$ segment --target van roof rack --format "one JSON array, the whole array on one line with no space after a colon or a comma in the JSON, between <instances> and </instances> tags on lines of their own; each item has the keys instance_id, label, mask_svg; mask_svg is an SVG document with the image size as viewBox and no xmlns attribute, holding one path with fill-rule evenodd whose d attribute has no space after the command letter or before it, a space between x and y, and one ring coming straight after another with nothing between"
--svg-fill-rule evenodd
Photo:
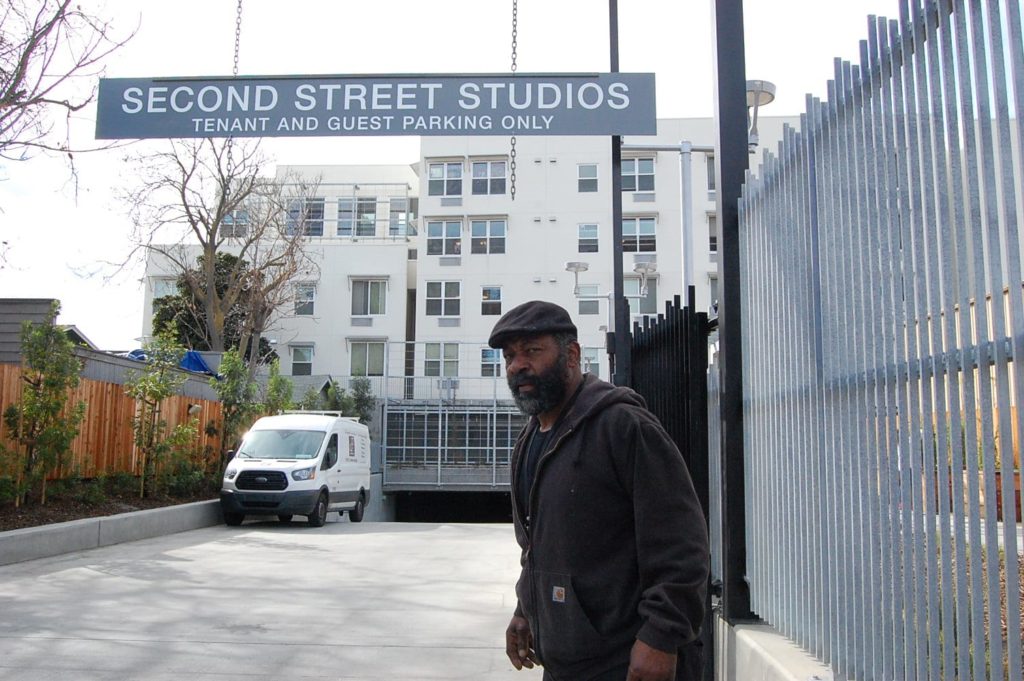
<instances>
[{"instance_id":1,"label":"van roof rack","mask_svg":"<svg viewBox=\"0 0 1024 681\"><path fill-rule=\"evenodd\" d=\"M321 410L284 410L282 414L301 414L332 416L355 422L356 423L361 423L360 417L356 416L343 416L341 411Z\"/></svg>"}]
</instances>

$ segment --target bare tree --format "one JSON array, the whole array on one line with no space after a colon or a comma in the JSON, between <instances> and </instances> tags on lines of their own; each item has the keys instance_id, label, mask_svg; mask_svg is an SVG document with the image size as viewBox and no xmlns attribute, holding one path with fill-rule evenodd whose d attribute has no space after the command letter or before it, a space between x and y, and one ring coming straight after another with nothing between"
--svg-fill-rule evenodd
<instances>
[{"instance_id":1,"label":"bare tree","mask_svg":"<svg viewBox=\"0 0 1024 681\"><path fill-rule=\"evenodd\" d=\"M258 348L261 336L294 295L294 280L300 275L315 278L317 266L306 250L309 225L303 205L316 186L271 179L262 174L270 163L260 151L258 143L208 139L170 142L170 149L134 158L139 183L126 193L134 225L135 252L162 259L201 305L206 337L211 350L225 351L225 321L238 304L245 305L239 349L244 358L249 347ZM236 256L226 277L217 271L217 256L223 252ZM251 373L261 358L256 351L248 353Z\"/></svg>"},{"instance_id":2,"label":"bare tree","mask_svg":"<svg viewBox=\"0 0 1024 681\"><path fill-rule=\"evenodd\" d=\"M134 32L122 39L115 37L110 23L87 13L69 0L6 0L0 7L0 157L12 160L23 160L34 150L60 151L70 156L73 152L89 150L73 148L70 142L67 122L71 115L92 102L96 93L95 79L99 74L103 60L132 37ZM54 119L62 113L66 123L58 128Z\"/></svg>"}]
</instances>

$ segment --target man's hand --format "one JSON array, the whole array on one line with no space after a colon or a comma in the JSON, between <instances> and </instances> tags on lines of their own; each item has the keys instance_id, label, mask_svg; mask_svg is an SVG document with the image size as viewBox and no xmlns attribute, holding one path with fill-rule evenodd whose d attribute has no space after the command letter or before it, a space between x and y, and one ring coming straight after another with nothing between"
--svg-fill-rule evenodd
<instances>
[{"instance_id":1,"label":"man's hand","mask_svg":"<svg viewBox=\"0 0 1024 681\"><path fill-rule=\"evenodd\" d=\"M533 646L532 635L528 621L523 617L516 615L511 620L506 630L506 653L516 670L520 670L524 668L532 669L538 662Z\"/></svg>"},{"instance_id":2,"label":"man's hand","mask_svg":"<svg viewBox=\"0 0 1024 681\"><path fill-rule=\"evenodd\" d=\"M634 645L631 652L630 664L626 681L671 681L675 678L677 655L673 653L667 653L653 648L638 639Z\"/></svg>"}]
</instances>

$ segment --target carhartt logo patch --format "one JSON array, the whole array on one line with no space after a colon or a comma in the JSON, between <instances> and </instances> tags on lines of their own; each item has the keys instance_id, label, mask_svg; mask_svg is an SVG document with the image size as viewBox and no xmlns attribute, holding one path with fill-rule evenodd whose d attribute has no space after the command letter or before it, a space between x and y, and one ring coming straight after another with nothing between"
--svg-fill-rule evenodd
<instances>
[{"instance_id":1,"label":"carhartt logo patch","mask_svg":"<svg viewBox=\"0 0 1024 681\"><path fill-rule=\"evenodd\" d=\"M552 590L552 598L553 602L560 603L564 603L566 599L566 592L564 587L558 586L554 586Z\"/></svg>"}]
</instances>

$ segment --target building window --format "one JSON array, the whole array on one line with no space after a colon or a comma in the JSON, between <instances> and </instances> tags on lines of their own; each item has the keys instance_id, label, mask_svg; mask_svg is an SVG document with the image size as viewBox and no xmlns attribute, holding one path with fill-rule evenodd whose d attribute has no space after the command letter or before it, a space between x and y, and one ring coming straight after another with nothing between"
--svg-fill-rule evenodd
<instances>
[{"instance_id":1,"label":"building window","mask_svg":"<svg viewBox=\"0 0 1024 681\"><path fill-rule=\"evenodd\" d=\"M578 192L583 193L598 192L598 168L597 164L580 164L577 166L578 172Z\"/></svg>"},{"instance_id":2,"label":"building window","mask_svg":"<svg viewBox=\"0 0 1024 681\"><path fill-rule=\"evenodd\" d=\"M583 371L594 375L600 378L600 357L601 349L593 347L585 347L581 349L581 359Z\"/></svg>"},{"instance_id":3,"label":"building window","mask_svg":"<svg viewBox=\"0 0 1024 681\"><path fill-rule=\"evenodd\" d=\"M458 343L426 343L425 356L424 375L429 376L435 376L454 377L458 376Z\"/></svg>"},{"instance_id":4,"label":"building window","mask_svg":"<svg viewBox=\"0 0 1024 681\"><path fill-rule=\"evenodd\" d=\"M472 166L472 195L504 195L506 190L506 161L473 161Z\"/></svg>"},{"instance_id":5,"label":"building window","mask_svg":"<svg viewBox=\"0 0 1024 681\"><path fill-rule=\"evenodd\" d=\"M386 314L386 300L387 284L386 280L371 280L352 280L352 316L361 316L382 315Z\"/></svg>"},{"instance_id":6,"label":"building window","mask_svg":"<svg viewBox=\"0 0 1024 681\"><path fill-rule=\"evenodd\" d=\"M152 278L153 300L164 297L170 296L174 296L178 294L177 280L174 278Z\"/></svg>"},{"instance_id":7,"label":"building window","mask_svg":"<svg viewBox=\"0 0 1024 681\"><path fill-rule=\"evenodd\" d=\"M376 197L357 197L355 198L338 198L338 213L337 236L360 236L371 237L376 235Z\"/></svg>"},{"instance_id":8,"label":"building window","mask_svg":"<svg viewBox=\"0 0 1024 681\"><path fill-rule=\"evenodd\" d=\"M719 285L717 276L709 276L710 311L712 314L716 314L718 310L719 300Z\"/></svg>"},{"instance_id":9,"label":"building window","mask_svg":"<svg viewBox=\"0 0 1024 681\"><path fill-rule=\"evenodd\" d=\"M430 221L427 226L427 255L461 255L461 221Z\"/></svg>"},{"instance_id":10,"label":"building window","mask_svg":"<svg viewBox=\"0 0 1024 681\"><path fill-rule=\"evenodd\" d=\"M476 254L505 254L506 220L471 220L471 253Z\"/></svg>"},{"instance_id":11,"label":"building window","mask_svg":"<svg viewBox=\"0 0 1024 681\"><path fill-rule=\"evenodd\" d=\"M449 281L428 281L426 288L426 315L431 316L460 316L460 307L461 283Z\"/></svg>"},{"instance_id":12,"label":"building window","mask_svg":"<svg viewBox=\"0 0 1024 681\"><path fill-rule=\"evenodd\" d=\"M226 238L244 238L247 233L250 219L248 210L240 210L232 210L223 217L220 228L220 235Z\"/></svg>"},{"instance_id":13,"label":"building window","mask_svg":"<svg viewBox=\"0 0 1024 681\"><path fill-rule=\"evenodd\" d=\"M486 316L501 315L501 287L488 287L484 286L482 290L481 314Z\"/></svg>"},{"instance_id":14,"label":"building window","mask_svg":"<svg viewBox=\"0 0 1024 681\"><path fill-rule=\"evenodd\" d=\"M578 225L578 252L583 253L598 252L598 224L587 223Z\"/></svg>"},{"instance_id":15,"label":"building window","mask_svg":"<svg viewBox=\"0 0 1024 681\"><path fill-rule=\"evenodd\" d=\"M600 301L596 299L590 299L582 298L578 300L578 311L580 315L595 315L599 314L599 305ZM579 296L594 296L599 295L599 285L579 285Z\"/></svg>"},{"instance_id":16,"label":"building window","mask_svg":"<svg viewBox=\"0 0 1024 681\"><path fill-rule=\"evenodd\" d=\"M647 293L643 298L629 298L629 296L638 296L640 292L640 278L625 278L623 282L624 293L627 297L631 315L648 314L658 314L657 279L653 278L646 279Z\"/></svg>"},{"instance_id":17,"label":"building window","mask_svg":"<svg viewBox=\"0 0 1024 681\"><path fill-rule=\"evenodd\" d=\"M643 192L654 191L654 158L641 158L637 159L622 159L622 190Z\"/></svg>"},{"instance_id":18,"label":"building window","mask_svg":"<svg viewBox=\"0 0 1024 681\"><path fill-rule=\"evenodd\" d=\"M350 375L355 376L384 376L384 366L385 343L380 341L350 341Z\"/></svg>"},{"instance_id":19,"label":"building window","mask_svg":"<svg viewBox=\"0 0 1024 681\"><path fill-rule=\"evenodd\" d=\"M481 350L481 377L499 377L501 374L501 351L497 349L485 348Z\"/></svg>"},{"instance_id":20,"label":"building window","mask_svg":"<svg viewBox=\"0 0 1024 681\"><path fill-rule=\"evenodd\" d=\"M623 218L623 252L654 252L656 248L656 220L652 217Z\"/></svg>"},{"instance_id":21,"label":"building window","mask_svg":"<svg viewBox=\"0 0 1024 681\"><path fill-rule=\"evenodd\" d=\"M307 376L312 374L312 368L313 346L291 346L292 362L291 376Z\"/></svg>"},{"instance_id":22,"label":"building window","mask_svg":"<svg viewBox=\"0 0 1024 681\"><path fill-rule=\"evenodd\" d=\"M428 195L433 196L462 196L462 172L463 168L461 162L441 162L428 164Z\"/></svg>"},{"instance_id":23,"label":"building window","mask_svg":"<svg viewBox=\"0 0 1024 681\"><path fill-rule=\"evenodd\" d=\"M404 198L390 198L389 221L389 234L392 236L405 236L413 234L412 224L415 217L416 203L416 199Z\"/></svg>"},{"instance_id":24,"label":"building window","mask_svg":"<svg viewBox=\"0 0 1024 681\"><path fill-rule=\"evenodd\" d=\"M294 199L289 202L286 226L287 234L292 235L299 233L308 236L323 236L324 210L324 198L310 198L308 199Z\"/></svg>"},{"instance_id":25,"label":"building window","mask_svg":"<svg viewBox=\"0 0 1024 681\"><path fill-rule=\"evenodd\" d=\"M316 287L314 284L297 284L295 291L295 315L307 316L314 315Z\"/></svg>"},{"instance_id":26,"label":"building window","mask_svg":"<svg viewBox=\"0 0 1024 681\"><path fill-rule=\"evenodd\" d=\"M709 241L709 252L715 255L718 251L718 239L717 218L716 214L708 214L707 219L708 219Z\"/></svg>"},{"instance_id":27,"label":"building window","mask_svg":"<svg viewBox=\"0 0 1024 681\"><path fill-rule=\"evenodd\" d=\"M712 192L716 191L716 161L714 155L710 154L706 156L707 174L707 183L708 191Z\"/></svg>"}]
</instances>

